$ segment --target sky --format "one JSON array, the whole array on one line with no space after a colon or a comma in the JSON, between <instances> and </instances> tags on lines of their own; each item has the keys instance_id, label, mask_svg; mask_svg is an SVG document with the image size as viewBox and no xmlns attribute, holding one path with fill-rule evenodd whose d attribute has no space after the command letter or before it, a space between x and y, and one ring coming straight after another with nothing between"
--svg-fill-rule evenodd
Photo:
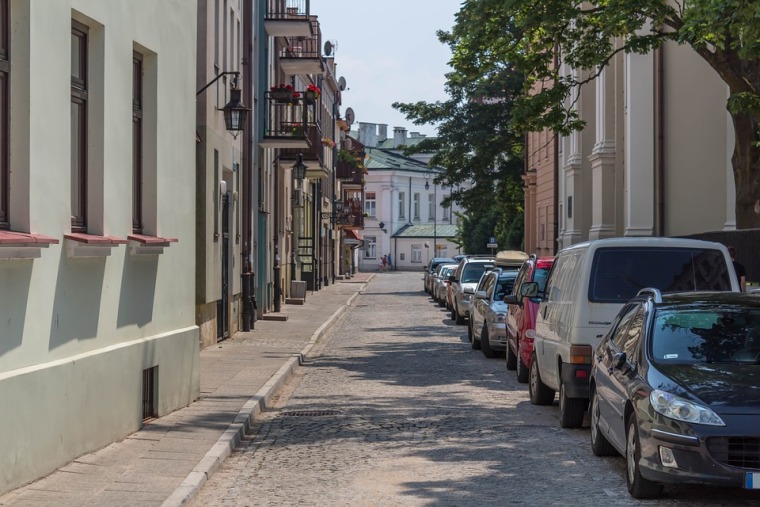
<instances>
[{"instance_id":1,"label":"sky","mask_svg":"<svg viewBox=\"0 0 760 507\"><path fill-rule=\"evenodd\" d=\"M401 113L390 106L394 102L431 102L448 99L444 89L445 74L451 70L448 65L451 55L449 48L437 40L436 31L440 29L450 31L462 0L311 0L311 12L317 15L320 23L323 42L328 40L338 45L334 53L338 76L346 78L347 90L343 91L341 114L345 118L345 110L350 106L355 114L355 122L351 129L356 129L359 122L387 124L390 137L395 126L405 127L409 132L418 132L431 136L435 136L435 127L430 125L415 125Z\"/></svg>"}]
</instances>

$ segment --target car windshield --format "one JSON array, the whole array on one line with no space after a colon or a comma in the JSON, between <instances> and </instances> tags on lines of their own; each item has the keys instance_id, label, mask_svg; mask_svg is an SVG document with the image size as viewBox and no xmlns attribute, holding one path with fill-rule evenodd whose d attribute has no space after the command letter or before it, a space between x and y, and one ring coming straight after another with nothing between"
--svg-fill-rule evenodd
<instances>
[{"instance_id":1,"label":"car windshield","mask_svg":"<svg viewBox=\"0 0 760 507\"><path fill-rule=\"evenodd\" d=\"M533 281L538 284L538 289L539 293L543 293L545 289L549 271L549 268L537 268L534 273L533 277Z\"/></svg>"},{"instance_id":2,"label":"car windshield","mask_svg":"<svg viewBox=\"0 0 760 507\"><path fill-rule=\"evenodd\" d=\"M514 276L509 278L500 278L497 283L496 290L494 296L494 301L502 301L506 295L511 294L514 284L515 280Z\"/></svg>"},{"instance_id":3,"label":"car windshield","mask_svg":"<svg viewBox=\"0 0 760 507\"><path fill-rule=\"evenodd\" d=\"M463 274L461 278L461 283L477 283L481 278L482 274L486 271L494 268L494 264L476 263L470 263L465 266L463 270Z\"/></svg>"},{"instance_id":4,"label":"car windshield","mask_svg":"<svg viewBox=\"0 0 760 507\"><path fill-rule=\"evenodd\" d=\"M755 309L729 308L718 308L687 310L664 309L657 312L654 323L650 348L653 361L662 363L733 362L742 362L760 364L760 310Z\"/></svg>"},{"instance_id":5,"label":"car windshield","mask_svg":"<svg viewBox=\"0 0 760 507\"><path fill-rule=\"evenodd\" d=\"M625 302L635 296L640 289L647 287L659 288L662 292L723 291L732 290L727 264L722 251L715 249L683 248L651 248L647 247L625 248L610 247L598 249L595 254L589 286L588 297L591 302Z\"/></svg>"}]
</instances>

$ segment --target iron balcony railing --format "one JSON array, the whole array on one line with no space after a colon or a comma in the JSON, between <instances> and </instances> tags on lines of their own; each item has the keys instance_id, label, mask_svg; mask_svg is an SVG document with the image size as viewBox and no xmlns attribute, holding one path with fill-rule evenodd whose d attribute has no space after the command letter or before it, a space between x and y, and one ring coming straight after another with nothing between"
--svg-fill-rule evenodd
<instances>
[{"instance_id":1,"label":"iron balcony railing","mask_svg":"<svg viewBox=\"0 0 760 507\"><path fill-rule=\"evenodd\" d=\"M325 160L325 147L322 142L322 132L321 125L316 122L305 124L305 138L309 147L303 148L283 148L280 152L280 160L295 160L298 154L302 154L305 161L318 161L320 166L324 166ZM294 125L294 128L298 128L298 125Z\"/></svg>"},{"instance_id":2,"label":"iron balcony railing","mask_svg":"<svg viewBox=\"0 0 760 507\"><path fill-rule=\"evenodd\" d=\"M281 49L280 56L281 59L299 58L306 59L321 59L321 53L322 49L321 40L321 29L318 21L314 19L311 23L312 36L294 36L286 37L287 41L287 45Z\"/></svg>"}]
</instances>

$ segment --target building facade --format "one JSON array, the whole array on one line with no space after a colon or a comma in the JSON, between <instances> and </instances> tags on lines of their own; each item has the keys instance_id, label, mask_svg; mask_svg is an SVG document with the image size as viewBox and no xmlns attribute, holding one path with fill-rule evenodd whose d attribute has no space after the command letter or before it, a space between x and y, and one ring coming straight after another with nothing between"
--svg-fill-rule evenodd
<instances>
[{"instance_id":1,"label":"building facade","mask_svg":"<svg viewBox=\"0 0 760 507\"><path fill-rule=\"evenodd\" d=\"M5 408L0 415L0 493L48 473L77 456L114 442L141 428L144 422L190 404L199 394L199 334L195 319L194 277L195 263L195 82L197 5L190 2L51 0L43 1L1 0L0 92L4 106L0 119L3 153L0 183L0 397Z\"/></svg>"}]
</instances>

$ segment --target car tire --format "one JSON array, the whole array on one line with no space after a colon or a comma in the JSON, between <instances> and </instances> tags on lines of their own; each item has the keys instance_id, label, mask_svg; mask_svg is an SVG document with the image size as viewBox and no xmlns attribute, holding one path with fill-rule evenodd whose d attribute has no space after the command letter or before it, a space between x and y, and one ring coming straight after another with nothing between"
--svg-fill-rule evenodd
<instances>
[{"instance_id":1,"label":"car tire","mask_svg":"<svg viewBox=\"0 0 760 507\"><path fill-rule=\"evenodd\" d=\"M494 358L498 356L498 352L493 350L490 345L489 339L489 335L487 325L484 323L481 333L480 341L481 347L483 354L486 358Z\"/></svg>"},{"instance_id":2,"label":"car tire","mask_svg":"<svg viewBox=\"0 0 760 507\"><path fill-rule=\"evenodd\" d=\"M468 330L468 339L470 343L472 343L474 339L474 337L471 323L473 322L469 321L467 326Z\"/></svg>"},{"instance_id":3,"label":"car tire","mask_svg":"<svg viewBox=\"0 0 760 507\"><path fill-rule=\"evenodd\" d=\"M444 298L440 298L438 299L438 303L439 307L444 307L446 306L446 302L445 297Z\"/></svg>"},{"instance_id":4,"label":"car tire","mask_svg":"<svg viewBox=\"0 0 760 507\"><path fill-rule=\"evenodd\" d=\"M567 396L564 383L560 383L559 401L560 415L560 427L571 429L581 427L587 405L587 400L583 398L571 398Z\"/></svg>"},{"instance_id":5,"label":"car tire","mask_svg":"<svg viewBox=\"0 0 760 507\"><path fill-rule=\"evenodd\" d=\"M625 456L626 460L626 481L629 492L632 497L639 499L651 499L658 498L662 492L662 484L646 479L641 475L640 470L639 463L641 455L641 450L638 432L638 428L635 414L631 413L628 419L626 438L627 443Z\"/></svg>"},{"instance_id":6,"label":"car tire","mask_svg":"<svg viewBox=\"0 0 760 507\"><path fill-rule=\"evenodd\" d=\"M513 352L511 348L507 342L506 359L506 369L511 371L517 369L517 356Z\"/></svg>"},{"instance_id":7,"label":"car tire","mask_svg":"<svg viewBox=\"0 0 760 507\"><path fill-rule=\"evenodd\" d=\"M454 311L455 319L454 319L456 324L459 325L463 325L465 322L465 318L459 314L459 313L456 307L455 307Z\"/></svg>"},{"instance_id":8,"label":"car tire","mask_svg":"<svg viewBox=\"0 0 760 507\"><path fill-rule=\"evenodd\" d=\"M529 370L524 364L521 358L518 355L517 360L516 371L516 375L518 383L527 383L529 379Z\"/></svg>"},{"instance_id":9,"label":"car tire","mask_svg":"<svg viewBox=\"0 0 760 507\"><path fill-rule=\"evenodd\" d=\"M450 318L451 318L452 321L456 322L456 311L452 305Z\"/></svg>"},{"instance_id":10,"label":"car tire","mask_svg":"<svg viewBox=\"0 0 760 507\"><path fill-rule=\"evenodd\" d=\"M600 411L598 394L594 388L591 393L591 397L589 405L590 419L590 425L591 445L593 453L597 456L614 456L618 455L617 451L601 432L599 425Z\"/></svg>"},{"instance_id":11,"label":"car tire","mask_svg":"<svg viewBox=\"0 0 760 507\"><path fill-rule=\"evenodd\" d=\"M472 336L471 341L471 346L473 350L480 350L481 348L481 338L477 337L469 322L468 325L468 329L470 329L471 335Z\"/></svg>"},{"instance_id":12,"label":"car tire","mask_svg":"<svg viewBox=\"0 0 760 507\"><path fill-rule=\"evenodd\" d=\"M529 390L529 396L530 400L533 405L548 405L552 403L554 399L555 392L542 382L535 353L533 354L531 364L528 386Z\"/></svg>"}]
</instances>

